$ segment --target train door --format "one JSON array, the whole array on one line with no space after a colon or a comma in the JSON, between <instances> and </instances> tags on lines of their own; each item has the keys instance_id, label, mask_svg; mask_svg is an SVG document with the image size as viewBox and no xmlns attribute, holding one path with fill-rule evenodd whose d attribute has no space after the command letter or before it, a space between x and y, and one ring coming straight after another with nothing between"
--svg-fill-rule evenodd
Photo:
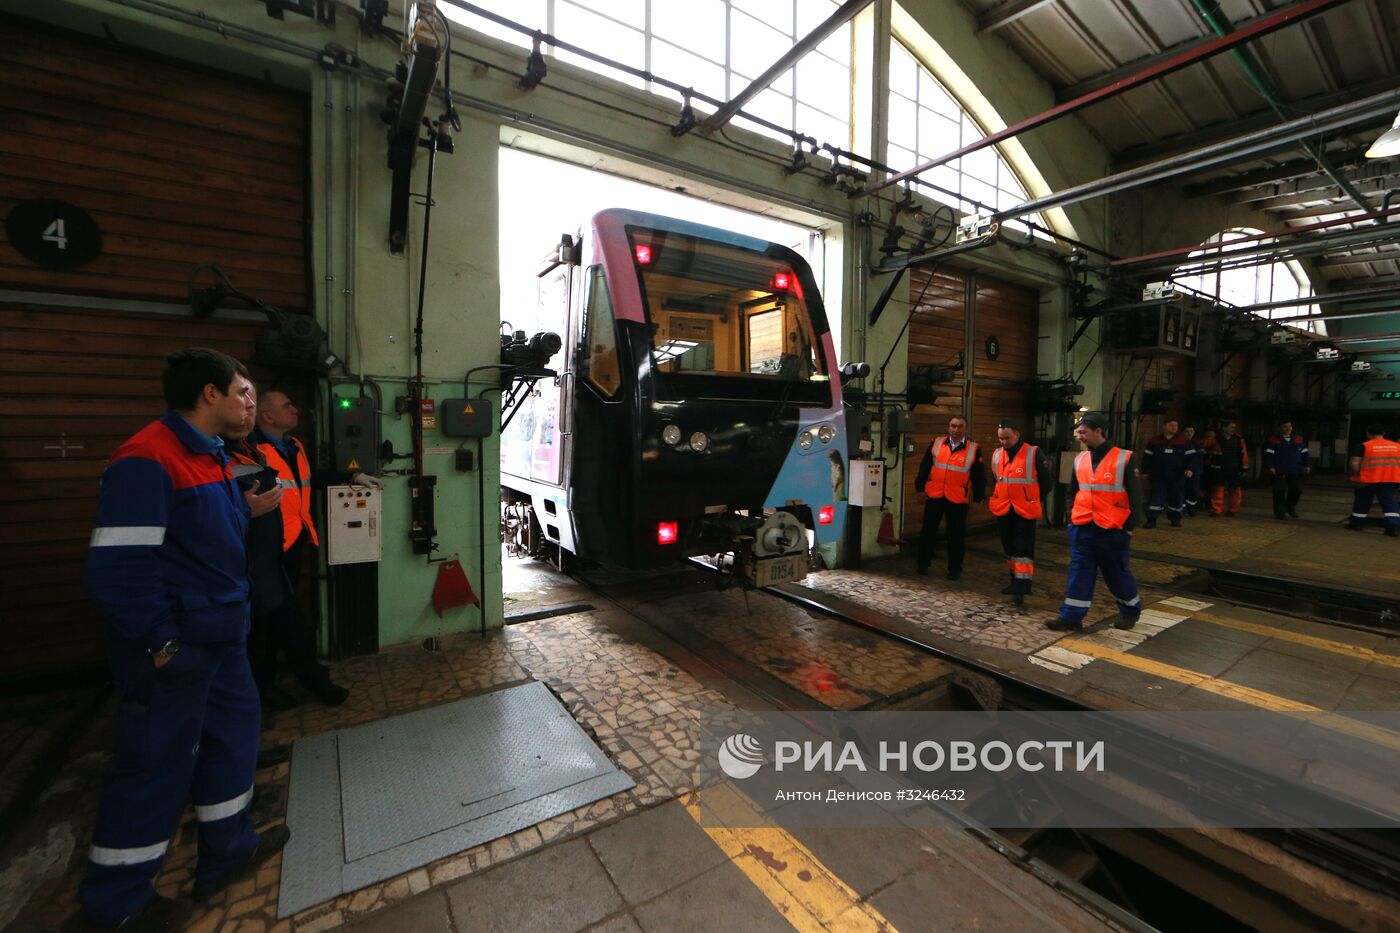
<instances>
[{"instance_id":1,"label":"train door","mask_svg":"<svg viewBox=\"0 0 1400 933\"><path fill-rule=\"evenodd\" d=\"M557 487L565 486L566 457L563 446L566 435L563 423L567 410L565 394L568 381L565 374L569 368L566 352L562 349L545 365L560 375L554 382L541 382L536 386L534 404L536 419L530 478L535 481ZM563 336L568 334L570 296L575 266L565 263L555 267L540 277L535 331L553 331Z\"/></svg>"}]
</instances>

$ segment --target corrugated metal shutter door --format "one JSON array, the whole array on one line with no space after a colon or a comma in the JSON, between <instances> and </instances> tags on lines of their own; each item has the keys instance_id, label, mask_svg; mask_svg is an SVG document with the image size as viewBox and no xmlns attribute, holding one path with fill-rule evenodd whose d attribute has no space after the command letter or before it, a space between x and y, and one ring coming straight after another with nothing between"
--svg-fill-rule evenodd
<instances>
[{"instance_id":1,"label":"corrugated metal shutter door","mask_svg":"<svg viewBox=\"0 0 1400 933\"><path fill-rule=\"evenodd\" d=\"M118 302L145 301L187 304L190 271L204 261L221 264L240 288L291 311L307 308L305 189L307 99L71 36L51 34L7 23L0 64L0 216L27 198L55 198L86 209L103 232L103 253L82 268L64 272L40 268L0 239L0 467L8 478L0 487L0 588L6 602L0 682L102 664L102 624L82 588L82 565L92 527L100 472L114 447L160 413L162 356L183 346L206 345L248 360L252 354L256 324L129 310Z\"/></svg>"}]
</instances>

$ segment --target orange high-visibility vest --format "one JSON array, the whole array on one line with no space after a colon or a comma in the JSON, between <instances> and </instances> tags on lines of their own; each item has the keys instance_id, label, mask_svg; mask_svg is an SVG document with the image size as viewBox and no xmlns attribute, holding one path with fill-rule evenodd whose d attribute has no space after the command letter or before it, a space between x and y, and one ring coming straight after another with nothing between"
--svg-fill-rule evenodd
<instances>
[{"instance_id":1,"label":"orange high-visibility vest","mask_svg":"<svg viewBox=\"0 0 1400 933\"><path fill-rule=\"evenodd\" d=\"M310 468L302 446L293 439L296 449L296 462L297 470L295 474L274 444L266 443L257 445L265 456L268 466L276 471L279 485L284 489L280 507L284 527L283 548L289 551L304 529L308 534L313 545L319 546L319 540L311 515L311 501Z\"/></svg>"},{"instance_id":2,"label":"orange high-visibility vest","mask_svg":"<svg viewBox=\"0 0 1400 933\"><path fill-rule=\"evenodd\" d=\"M953 452L945 436L938 436L932 443L933 463L924 491L929 498L943 498L952 503L968 503L971 471L975 463L978 447L975 441L967 440L958 452Z\"/></svg>"},{"instance_id":3,"label":"orange high-visibility vest","mask_svg":"<svg viewBox=\"0 0 1400 933\"><path fill-rule=\"evenodd\" d=\"M1359 480L1363 483L1400 483L1400 444L1381 437L1368 440L1363 444L1363 455L1360 462Z\"/></svg>"},{"instance_id":4,"label":"orange high-visibility vest","mask_svg":"<svg viewBox=\"0 0 1400 933\"><path fill-rule=\"evenodd\" d=\"M1071 522L1076 525L1094 524L1106 529L1122 529L1132 511L1126 484L1130 451L1114 447L1104 455L1097 469L1093 467L1090 450L1080 453L1075 460L1075 473L1078 486L1072 509Z\"/></svg>"},{"instance_id":5,"label":"orange high-visibility vest","mask_svg":"<svg viewBox=\"0 0 1400 933\"><path fill-rule=\"evenodd\" d=\"M997 516L1004 516L1013 508L1018 515L1030 519L1039 519L1042 514L1039 484L1036 469L1036 447L1024 443L1021 449L1014 458L1007 458L1005 448L998 448L993 455L993 473L996 482L989 504L990 511Z\"/></svg>"}]
</instances>

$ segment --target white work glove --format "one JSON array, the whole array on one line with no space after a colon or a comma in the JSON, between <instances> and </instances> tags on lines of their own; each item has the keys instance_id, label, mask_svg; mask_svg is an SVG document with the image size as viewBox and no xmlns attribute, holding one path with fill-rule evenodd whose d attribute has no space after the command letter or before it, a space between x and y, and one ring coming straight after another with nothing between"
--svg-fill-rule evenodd
<instances>
[{"instance_id":1,"label":"white work glove","mask_svg":"<svg viewBox=\"0 0 1400 933\"><path fill-rule=\"evenodd\" d=\"M373 475L365 473L354 473L351 480L353 485L369 487L379 489L383 489L383 483L381 479Z\"/></svg>"}]
</instances>

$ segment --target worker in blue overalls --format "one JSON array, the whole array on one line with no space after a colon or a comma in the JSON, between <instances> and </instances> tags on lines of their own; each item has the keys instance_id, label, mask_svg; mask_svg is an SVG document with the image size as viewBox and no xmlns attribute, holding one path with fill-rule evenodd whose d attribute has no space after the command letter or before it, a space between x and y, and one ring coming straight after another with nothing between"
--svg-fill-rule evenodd
<instances>
[{"instance_id":1,"label":"worker in blue overalls","mask_svg":"<svg viewBox=\"0 0 1400 933\"><path fill-rule=\"evenodd\" d=\"M284 847L290 833L282 826L255 833L249 815L259 731L259 704L246 653L249 601L244 539L252 509L276 508L239 491L218 435L247 423L254 406L253 388L243 364L217 351L190 348L168 356L162 382L169 410L118 448L103 473L96 524L87 560L86 585L106 620L110 667L119 694L117 755L103 786L80 902L90 924L126 931L179 929L190 912L189 902L157 897L153 884L189 796L193 798L199 830L194 896L203 900Z\"/></svg>"},{"instance_id":2,"label":"worker in blue overalls","mask_svg":"<svg viewBox=\"0 0 1400 933\"><path fill-rule=\"evenodd\" d=\"M1164 509L1172 527L1179 527L1181 523L1186 480L1194 476L1197 458L1196 447L1186 435L1179 433L1179 422L1175 419L1168 419L1163 426L1162 432L1148 442L1144 455L1147 472L1151 481L1151 496L1145 528L1154 528Z\"/></svg>"},{"instance_id":3,"label":"worker in blue overalls","mask_svg":"<svg viewBox=\"0 0 1400 933\"><path fill-rule=\"evenodd\" d=\"M1271 476L1274 515L1277 520L1298 519L1297 505L1302 492L1302 477L1310 473L1308 444L1302 435L1295 433L1291 420L1285 419L1278 423L1278 431L1269 438L1263 449L1263 466L1267 475Z\"/></svg>"},{"instance_id":4,"label":"worker in blue overalls","mask_svg":"<svg viewBox=\"0 0 1400 933\"><path fill-rule=\"evenodd\" d=\"M1191 456L1193 460L1192 466L1186 475L1183 499L1183 514L1188 517L1194 516L1199 503L1199 496L1207 466L1205 452L1205 440L1197 437L1195 427L1187 425L1182 431L1193 452Z\"/></svg>"},{"instance_id":5,"label":"worker in blue overalls","mask_svg":"<svg viewBox=\"0 0 1400 933\"><path fill-rule=\"evenodd\" d=\"M1088 412L1076 424L1075 437L1088 448L1076 456L1069 488L1072 510L1068 529L1071 548L1066 597L1056 618L1046 625L1055 631L1079 631L1092 601L1098 573L1102 571L1106 584L1119 605L1119 615L1113 625L1120 629L1133 629L1142 611L1142 603L1129 564L1131 535L1141 513L1140 471L1135 454L1106 441L1107 419L1100 413Z\"/></svg>"}]
</instances>

